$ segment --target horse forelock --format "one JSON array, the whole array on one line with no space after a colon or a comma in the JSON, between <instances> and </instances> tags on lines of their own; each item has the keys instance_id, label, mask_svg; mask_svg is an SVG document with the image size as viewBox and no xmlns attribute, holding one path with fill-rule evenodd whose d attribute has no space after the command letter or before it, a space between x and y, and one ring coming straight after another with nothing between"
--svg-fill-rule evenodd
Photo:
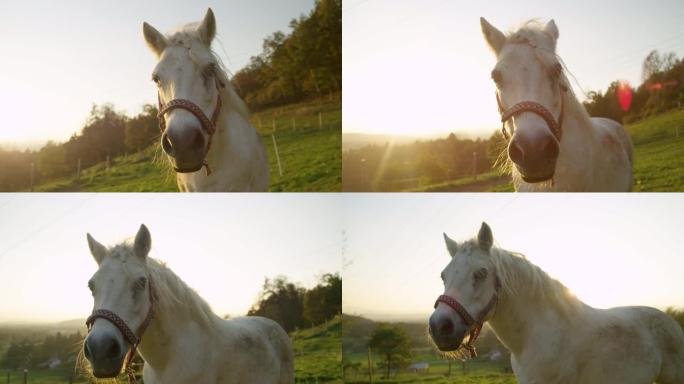
<instances>
[{"instance_id":1,"label":"horse forelock","mask_svg":"<svg viewBox=\"0 0 684 384\"><path fill-rule=\"evenodd\" d=\"M196 64L200 66L204 66L213 63L217 66L216 74L225 87L219 89L223 100L226 102L227 106L232 109L246 119L249 120L249 111L243 100L239 97L229 77L230 72L224 64L219 55L213 50L202 42L198 33L197 28L200 22L194 22L183 25L166 37L171 47L182 47L188 50L190 59Z\"/></svg>"}]
</instances>

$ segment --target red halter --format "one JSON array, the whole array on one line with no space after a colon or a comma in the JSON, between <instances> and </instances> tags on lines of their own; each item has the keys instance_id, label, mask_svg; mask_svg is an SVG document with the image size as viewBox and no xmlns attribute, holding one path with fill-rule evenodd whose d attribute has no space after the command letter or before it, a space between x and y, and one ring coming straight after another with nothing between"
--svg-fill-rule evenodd
<instances>
[{"instance_id":1,"label":"red halter","mask_svg":"<svg viewBox=\"0 0 684 384\"><path fill-rule=\"evenodd\" d=\"M101 318L110 322L119 330L130 345L129 350L126 355L125 366L125 370L129 383L134 383L136 382L131 365L139 344L144 333L154 317L154 297L152 281L148 280L148 286L150 305L147 315L138 329L137 333L133 332L123 319L110 310L102 309L95 309L85 322L89 332L97 319Z\"/></svg>"},{"instance_id":2,"label":"red halter","mask_svg":"<svg viewBox=\"0 0 684 384\"><path fill-rule=\"evenodd\" d=\"M163 105L159 92L158 95L158 113L157 117L159 121L159 127L162 134L166 128L165 114L170 111L178 108L187 110L195 116L200 122L203 130L208 134L209 138L207 149L207 154L211 145L213 136L216 130L216 125L221 111L222 101L220 94L220 85L217 81L217 99L215 108L210 120L204 113L200 107L191 101L186 99L174 99ZM211 170L205 159L199 168L180 168L174 167L174 170L179 173L188 173L195 172L205 166L207 175L211 174Z\"/></svg>"},{"instance_id":3,"label":"red halter","mask_svg":"<svg viewBox=\"0 0 684 384\"><path fill-rule=\"evenodd\" d=\"M496 276L495 281L495 292L493 296L482 310L477 319L470 315L470 314L459 301L447 295L440 295L434 305L435 310L440 303L443 303L447 305L457 312L466 325L466 326L470 327L469 338L464 347L469 353L471 359L477 357L476 349L473 344L479 336L485 320L487 316L494 308L498 301L498 297L501 286L500 280Z\"/></svg>"},{"instance_id":4,"label":"red halter","mask_svg":"<svg viewBox=\"0 0 684 384\"><path fill-rule=\"evenodd\" d=\"M558 120L556 120L552 113L540 103L529 101L523 101L514 105L508 109L504 109L499 96L498 91L496 95L499 111L501 115L502 129L502 133L505 139L509 140L510 136L505 126L506 122L513 117L525 112L530 112L538 115L546 122L549 129L557 140L559 143L562 136L563 109L563 95L561 91L561 108Z\"/></svg>"}]
</instances>

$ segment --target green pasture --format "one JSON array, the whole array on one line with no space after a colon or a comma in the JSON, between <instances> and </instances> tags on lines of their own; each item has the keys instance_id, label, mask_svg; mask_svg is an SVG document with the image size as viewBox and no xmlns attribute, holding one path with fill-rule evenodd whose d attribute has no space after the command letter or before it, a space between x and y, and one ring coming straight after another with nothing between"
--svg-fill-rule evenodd
<instances>
[{"instance_id":1,"label":"green pasture","mask_svg":"<svg viewBox=\"0 0 684 384\"><path fill-rule=\"evenodd\" d=\"M684 191L684 109L680 109L653 116L626 126L634 145L634 175L635 179L633 190L641 192L661 192ZM510 182L510 178L502 177L495 172L479 175L477 179L470 177L434 184L427 184L412 190L421 192L440 191L513 191L513 187ZM482 182L490 179L490 183Z\"/></svg>"},{"instance_id":2,"label":"green pasture","mask_svg":"<svg viewBox=\"0 0 684 384\"><path fill-rule=\"evenodd\" d=\"M285 106L254 113L251 118L252 123L258 129L267 150L271 175L271 191L340 191L341 184L341 101L337 99L332 101L314 101ZM38 192L69 191L98 192L126 192L177 191L175 176L158 144L155 143L141 152L112 159L108 170L104 162L82 170L79 179L75 173L71 177L48 181L35 187ZM281 162L282 176L279 171L273 141L274 135Z\"/></svg>"}]
</instances>

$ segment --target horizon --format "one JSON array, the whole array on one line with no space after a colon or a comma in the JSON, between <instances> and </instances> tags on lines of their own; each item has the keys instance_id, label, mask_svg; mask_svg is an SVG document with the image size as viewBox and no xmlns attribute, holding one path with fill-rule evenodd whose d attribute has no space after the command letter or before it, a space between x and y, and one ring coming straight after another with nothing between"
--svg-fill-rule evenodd
<instances>
[{"instance_id":1,"label":"horizon","mask_svg":"<svg viewBox=\"0 0 684 384\"><path fill-rule=\"evenodd\" d=\"M597 3L586 0L571 3L528 0L513 9L501 0L466 7L462 2L427 1L418 3L381 0L371 2L362 0L344 5L343 54L344 115L343 133L360 133L409 134L424 136L448 133L468 133L489 136L501 127L490 72L497 61L482 36L479 20L481 15L501 31L507 32L529 19L537 18L543 22L554 19L559 29L558 52L573 76L568 76L579 101L584 99L574 77L584 91L604 91L612 81L627 80L633 88L641 83L641 65L647 54L655 48L662 52L675 52L680 59L684 56L684 37L679 20L684 16L684 5L673 0L653 4L636 1L623 2L615 0ZM591 14L582 11L591 8Z\"/></svg>"},{"instance_id":2,"label":"horizon","mask_svg":"<svg viewBox=\"0 0 684 384\"><path fill-rule=\"evenodd\" d=\"M383 194L345 196L345 202L354 201L345 212L346 235L344 279L343 312L375 319L414 318L431 313L434 299L444 291L439 275L448 262L442 231L458 242L475 237L482 221L486 221L493 230L495 245L504 249L519 252L553 278L558 280L582 301L596 309L627 305L644 305L662 309L669 307L681 308L684 304L684 281L676 274L684 268L684 244L678 241L679 231L684 225L684 200L683 196L666 194L610 195L594 194L578 196L571 194L533 195L459 193L457 197L440 194L395 195ZM607 278L610 282L610 289L603 289ZM637 280L649 284L633 284Z\"/></svg>"},{"instance_id":3,"label":"horizon","mask_svg":"<svg viewBox=\"0 0 684 384\"><path fill-rule=\"evenodd\" d=\"M217 315L244 315L254 303L266 277L286 276L289 281L311 289L324 273L341 273L340 248L342 241L337 197L320 194L301 196L294 194L272 195L229 194L209 195L88 193L84 194L0 194L0 212L5 219L0 225L0 270L13 272L3 276L3 289L14 294L4 297L0 323L15 322L51 323L87 317L94 303L85 283L98 268L88 249L85 233L89 233L100 243L111 246L135 235L142 222L148 227L152 236L152 248L150 256L167 264L171 270L208 302Z\"/></svg>"},{"instance_id":4,"label":"horizon","mask_svg":"<svg viewBox=\"0 0 684 384\"><path fill-rule=\"evenodd\" d=\"M217 37L212 46L232 75L247 65L251 57L261 53L263 39L277 31L290 32L289 21L313 10L314 0L301 0L282 2L275 0L263 0L247 3L237 1L221 2L206 0L196 3L188 3L176 0L168 2L157 1L141 3L129 0L113 3L90 2L82 0L63 4L41 0L32 2L4 2L0 14L0 41L4 47L6 60L0 61L0 112L10 120L6 125L13 128L0 131L0 148L37 149L49 141L64 142L72 135L81 131L93 105L112 104L117 111L133 116L141 112L144 104L156 104L156 87L150 79L157 58L147 47L142 34L142 25L145 20L164 34L186 23L200 21L211 6L217 21ZM41 113L34 113L39 105Z\"/></svg>"}]
</instances>

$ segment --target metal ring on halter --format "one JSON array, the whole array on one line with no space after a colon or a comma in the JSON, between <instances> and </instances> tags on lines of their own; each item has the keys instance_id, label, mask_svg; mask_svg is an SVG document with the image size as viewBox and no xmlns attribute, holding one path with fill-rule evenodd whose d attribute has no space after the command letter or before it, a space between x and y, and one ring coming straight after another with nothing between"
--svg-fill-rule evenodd
<instances>
[{"instance_id":1,"label":"metal ring on halter","mask_svg":"<svg viewBox=\"0 0 684 384\"><path fill-rule=\"evenodd\" d=\"M163 134L166 128L165 114L170 111L177 108L186 110L191 113L199 120L203 130L208 134L209 138L207 146L207 154L211 147L212 139L216 129L216 125L221 111L222 101L219 89L226 86L217 80L216 86L217 90L217 99L215 108L210 120L204 113L200 107L191 101L186 99L173 99L165 104L162 103L160 94L158 93L158 117L160 130ZM179 173L188 173L195 172L205 167L208 175L211 175L211 170L205 159L198 167L190 168L180 168L174 167L174 170Z\"/></svg>"},{"instance_id":2,"label":"metal ring on halter","mask_svg":"<svg viewBox=\"0 0 684 384\"><path fill-rule=\"evenodd\" d=\"M525 112L531 112L538 115L546 122L548 127L558 142L561 142L562 132L562 126L564 111L564 101L562 91L560 95L561 108L558 120L556 120L552 113L540 103L529 101L523 101L516 104L508 109L504 109L499 96L498 91L496 95L499 111L501 115L502 129L502 133L505 139L509 140L510 136L506 128L506 122L513 117Z\"/></svg>"},{"instance_id":3,"label":"metal ring on halter","mask_svg":"<svg viewBox=\"0 0 684 384\"><path fill-rule=\"evenodd\" d=\"M436 309L440 302L445 304L452 308L461 318L468 327L470 327L469 338L464 347L469 353L470 358L474 358L477 357L477 351L473 344L479 336L485 320L490 312L494 309L498 301L498 297L501 284L498 275L495 279L495 292L493 296L480 313L477 319L473 318L461 303L457 300L447 295L440 295L435 302L434 307Z\"/></svg>"},{"instance_id":4,"label":"metal ring on halter","mask_svg":"<svg viewBox=\"0 0 684 384\"><path fill-rule=\"evenodd\" d=\"M131 365L139 344L145 331L154 317L154 295L152 281L148 279L148 286L150 306L147 315L139 327L137 334L131 330L124 320L113 312L105 309L95 309L85 322L89 333L97 319L104 319L110 322L119 330L130 345L129 350L126 355L125 360L125 369L129 383L134 383L136 382Z\"/></svg>"}]
</instances>

